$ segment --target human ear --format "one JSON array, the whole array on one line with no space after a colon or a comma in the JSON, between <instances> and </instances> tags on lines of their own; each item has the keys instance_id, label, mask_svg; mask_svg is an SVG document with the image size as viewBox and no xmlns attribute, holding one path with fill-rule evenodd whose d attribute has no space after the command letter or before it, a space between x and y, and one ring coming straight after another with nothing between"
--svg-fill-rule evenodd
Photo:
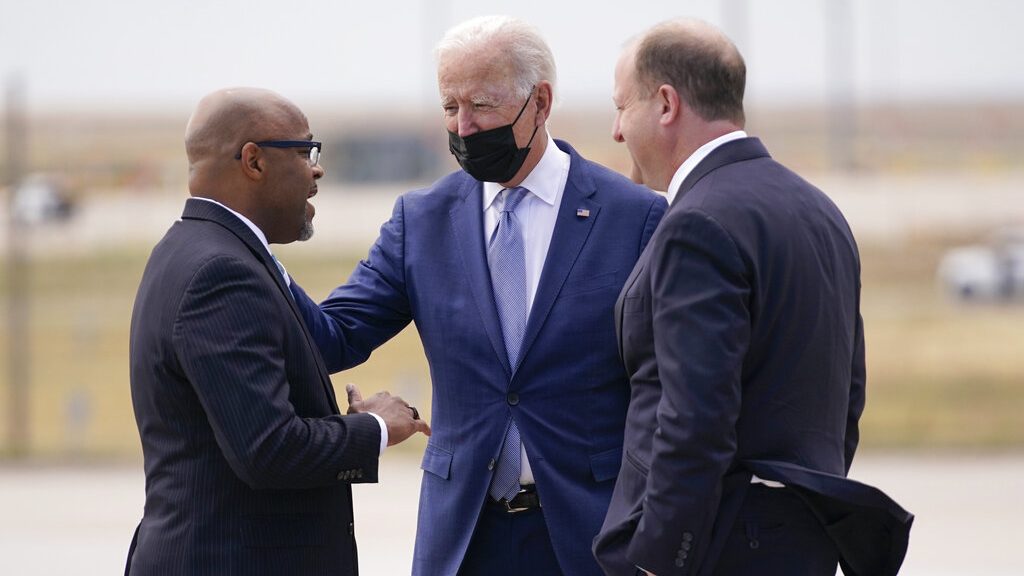
<instances>
[{"instance_id":1,"label":"human ear","mask_svg":"<svg viewBox=\"0 0 1024 576\"><path fill-rule=\"evenodd\" d=\"M674 87L668 84L663 84L658 89L656 96L661 108L660 112L659 123L663 125L669 125L676 121L681 112L681 100L678 93Z\"/></svg>"},{"instance_id":2,"label":"human ear","mask_svg":"<svg viewBox=\"0 0 1024 576\"><path fill-rule=\"evenodd\" d=\"M265 171L265 159L259 146L253 142L247 142L242 148L240 152L240 160L243 173L249 178L255 180L260 180L264 177Z\"/></svg>"},{"instance_id":3,"label":"human ear","mask_svg":"<svg viewBox=\"0 0 1024 576\"><path fill-rule=\"evenodd\" d=\"M536 125L540 127L550 116L553 103L553 92L550 82L544 81L540 81L535 89L537 106L537 120Z\"/></svg>"}]
</instances>

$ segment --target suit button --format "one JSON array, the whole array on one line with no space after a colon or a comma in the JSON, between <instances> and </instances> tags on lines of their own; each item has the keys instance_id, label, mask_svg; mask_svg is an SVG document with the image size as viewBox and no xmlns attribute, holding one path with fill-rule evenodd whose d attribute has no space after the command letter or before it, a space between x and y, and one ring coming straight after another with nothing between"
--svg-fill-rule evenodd
<instances>
[{"instance_id":1,"label":"suit button","mask_svg":"<svg viewBox=\"0 0 1024 576\"><path fill-rule=\"evenodd\" d=\"M692 548L692 544L688 541L684 541L681 547L683 551L688 551Z\"/></svg>"},{"instance_id":2,"label":"suit button","mask_svg":"<svg viewBox=\"0 0 1024 576\"><path fill-rule=\"evenodd\" d=\"M363 477L363 473L362 469L360 469L355 471L355 476L357 479L361 479Z\"/></svg>"},{"instance_id":3,"label":"suit button","mask_svg":"<svg viewBox=\"0 0 1024 576\"><path fill-rule=\"evenodd\" d=\"M487 466L487 467L489 471L493 470L496 464L496 461L493 457L489 462Z\"/></svg>"},{"instance_id":4,"label":"suit button","mask_svg":"<svg viewBox=\"0 0 1024 576\"><path fill-rule=\"evenodd\" d=\"M680 568L684 567L686 562L682 559L677 558L675 562L675 565Z\"/></svg>"},{"instance_id":5,"label":"suit button","mask_svg":"<svg viewBox=\"0 0 1024 576\"><path fill-rule=\"evenodd\" d=\"M684 532L683 535L683 540L686 542L691 542L693 539L693 534L689 532Z\"/></svg>"},{"instance_id":6,"label":"suit button","mask_svg":"<svg viewBox=\"0 0 1024 576\"><path fill-rule=\"evenodd\" d=\"M350 535L354 535L354 523L352 523L350 522L348 526L349 532Z\"/></svg>"},{"instance_id":7,"label":"suit button","mask_svg":"<svg viewBox=\"0 0 1024 576\"><path fill-rule=\"evenodd\" d=\"M342 471L338 473L336 477L339 481L345 479L344 472L345 471Z\"/></svg>"},{"instance_id":8,"label":"suit button","mask_svg":"<svg viewBox=\"0 0 1024 576\"><path fill-rule=\"evenodd\" d=\"M507 396L507 404L514 406L519 403L519 398L518 394L514 392L510 392Z\"/></svg>"}]
</instances>

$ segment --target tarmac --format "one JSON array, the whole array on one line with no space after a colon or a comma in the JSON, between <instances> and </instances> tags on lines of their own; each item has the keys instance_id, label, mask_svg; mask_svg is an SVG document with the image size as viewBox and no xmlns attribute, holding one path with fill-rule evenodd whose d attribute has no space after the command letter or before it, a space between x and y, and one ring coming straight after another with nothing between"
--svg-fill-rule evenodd
<instances>
[{"instance_id":1,"label":"tarmac","mask_svg":"<svg viewBox=\"0 0 1024 576\"><path fill-rule=\"evenodd\" d=\"M901 576L1019 576L1024 574L1024 560L1019 552L1020 519L1024 513L1024 454L988 455L866 454L857 457L850 476L880 488L916 515L910 547ZM121 574L132 533L142 513L144 480L141 464L95 465L11 464L0 464L0 576L104 575ZM395 451L386 453L381 463L381 482L376 485L355 485L354 494L361 572L362 576L390 576L410 573L420 475L416 455Z\"/></svg>"}]
</instances>

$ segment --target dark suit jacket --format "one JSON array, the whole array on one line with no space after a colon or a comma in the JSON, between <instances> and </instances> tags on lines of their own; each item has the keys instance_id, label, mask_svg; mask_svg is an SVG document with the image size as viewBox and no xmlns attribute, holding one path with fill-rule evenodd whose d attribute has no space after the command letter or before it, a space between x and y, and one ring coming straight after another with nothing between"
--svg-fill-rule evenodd
<instances>
[{"instance_id":1,"label":"dark suit jacket","mask_svg":"<svg viewBox=\"0 0 1024 576\"><path fill-rule=\"evenodd\" d=\"M277 268L253 232L230 212L208 201L189 199L181 221L176 222L151 254L136 298L131 325L130 364L132 398L144 454L146 478L146 507L130 553L127 570L134 576L160 575L357 574L350 482L376 482L381 428L371 415L340 416L328 374Z\"/></svg>"},{"instance_id":2,"label":"dark suit jacket","mask_svg":"<svg viewBox=\"0 0 1024 576\"><path fill-rule=\"evenodd\" d=\"M483 505L507 425L514 418L528 452L558 562L566 575L601 574L589 547L603 520L621 459L622 439L629 389L616 346L612 310L618 292L664 212L665 200L615 173L582 158L563 141L556 144L570 155L570 167L549 250L527 324L519 366L509 366L491 286L483 234L482 184L459 170L428 188L402 195L366 260L360 263L346 284L336 289L319 308L297 289L298 298L332 372L361 362L378 346L415 320L429 364L433 387L432 432L422 462L423 474L413 572L424 576L454 575L461 563Z\"/></svg>"},{"instance_id":3,"label":"dark suit jacket","mask_svg":"<svg viewBox=\"0 0 1024 576\"><path fill-rule=\"evenodd\" d=\"M865 366L860 301L860 262L854 238L840 211L824 194L772 159L758 139L748 138L723 144L704 159L684 181L677 196L625 286L615 308L622 355L631 378L632 396L626 428L624 462L603 531L595 542L595 553L609 574L632 574L636 564L659 575L710 574L732 519L721 514L724 509L734 515L751 477L740 462L755 459L778 461L840 477L848 472L858 441L858 421L864 406Z\"/></svg>"}]
</instances>

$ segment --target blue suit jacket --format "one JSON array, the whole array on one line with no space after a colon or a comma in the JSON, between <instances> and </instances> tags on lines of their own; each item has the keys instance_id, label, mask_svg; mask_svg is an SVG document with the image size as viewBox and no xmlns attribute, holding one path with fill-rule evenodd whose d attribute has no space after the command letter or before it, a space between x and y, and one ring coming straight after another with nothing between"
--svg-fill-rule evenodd
<instances>
[{"instance_id":1,"label":"blue suit jacket","mask_svg":"<svg viewBox=\"0 0 1024 576\"><path fill-rule=\"evenodd\" d=\"M363 362L374 349L414 320L428 358L433 387L431 435L422 462L423 475L413 573L427 576L454 575L460 566L486 495L507 425L514 418L529 455L558 562L567 575L601 574L588 546L604 517L621 458L622 436L630 389L616 347L612 309L618 292L667 207L663 199L617 174L584 159L563 141L556 144L571 156L567 184L525 334L519 367L509 367L489 277L483 234L482 184L461 171L447 176L430 187L402 195L367 259L359 264L346 284L338 288L318 307L296 288L296 297L332 372ZM577 216L577 209L589 210L589 216Z\"/></svg>"},{"instance_id":2,"label":"blue suit jacket","mask_svg":"<svg viewBox=\"0 0 1024 576\"><path fill-rule=\"evenodd\" d=\"M754 470L746 462L758 460L757 475L814 491L863 511L862 489L844 482L858 443L858 421L864 406L865 372L863 328L860 313L860 263L856 243L841 212L824 194L773 160L758 139L748 138L726 143L707 156L683 182L677 196L625 286L616 307L617 329L633 392L626 429L624 462L605 524L594 551L609 574L634 574L636 564L659 575L711 574ZM883 552L881 560L855 558L853 564L877 568L860 573L882 575L891 555L901 561L906 539ZM879 492L870 494L879 509L902 512ZM909 530L907 516L893 523ZM876 523L881 541L889 535ZM791 475L788 465L806 473Z\"/></svg>"},{"instance_id":3,"label":"blue suit jacket","mask_svg":"<svg viewBox=\"0 0 1024 576\"><path fill-rule=\"evenodd\" d=\"M376 482L381 428L370 414L340 416L327 372L276 266L252 231L233 214L211 202L189 199L183 215L151 253L135 302L131 327L130 350L131 392L145 460L146 496L144 515L132 544L126 572L134 576L164 575L357 574L350 482Z\"/></svg>"}]
</instances>

